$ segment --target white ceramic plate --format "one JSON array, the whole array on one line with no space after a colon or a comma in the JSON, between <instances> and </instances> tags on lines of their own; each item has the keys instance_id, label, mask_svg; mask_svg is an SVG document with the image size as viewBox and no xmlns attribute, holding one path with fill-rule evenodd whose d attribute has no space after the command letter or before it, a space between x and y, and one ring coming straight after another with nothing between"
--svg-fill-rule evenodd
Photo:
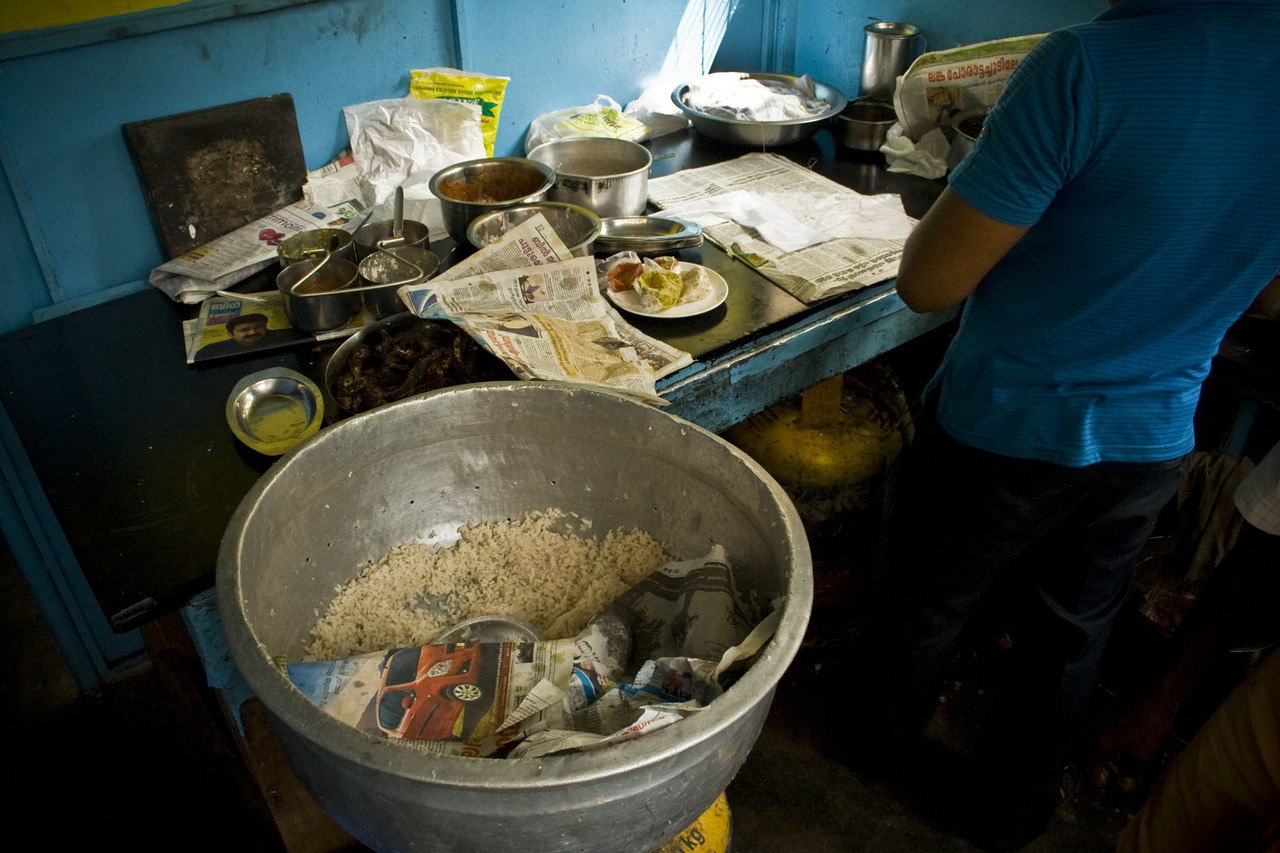
<instances>
[{"instance_id":1,"label":"white ceramic plate","mask_svg":"<svg viewBox=\"0 0 1280 853\"><path fill-rule=\"evenodd\" d=\"M650 311L641 306L640 295L636 290L614 291L605 285L604 290L606 297L619 309L641 316L663 318L683 318L699 315L712 310L724 302L728 293L728 285L721 275L710 269L703 267L711 282L711 290L708 295L696 301L681 303L664 310ZM675 268L676 272L682 273L699 265L679 261Z\"/></svg>"}]
</instances>

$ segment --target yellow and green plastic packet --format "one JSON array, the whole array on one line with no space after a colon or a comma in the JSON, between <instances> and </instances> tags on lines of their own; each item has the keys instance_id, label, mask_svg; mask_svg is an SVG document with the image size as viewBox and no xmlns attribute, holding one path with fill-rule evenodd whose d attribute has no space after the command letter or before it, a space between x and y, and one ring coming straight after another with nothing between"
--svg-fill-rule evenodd
<instances>
[{"instance_id":1,"label":"yellow and green plastic packet","mask_svg":"<svg viewBox=\"0 0 1280 853\"><path fill-rule=\"evenodd\" d=\"M510 78L474 73L451 68L435 67L421 70L411 70L410 96L422 99L445 98L478 105L481 110L481 132L487 155L493 157L500 113L507 84Z\"/></svg>"}]
</instances>

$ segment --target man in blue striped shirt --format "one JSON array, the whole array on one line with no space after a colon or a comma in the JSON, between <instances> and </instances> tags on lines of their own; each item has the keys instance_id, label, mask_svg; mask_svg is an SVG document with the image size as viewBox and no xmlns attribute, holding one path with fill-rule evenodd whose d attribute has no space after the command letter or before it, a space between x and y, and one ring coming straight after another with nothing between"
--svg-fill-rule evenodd
<instances>
[{"instance_id":1,"label":"man in blue striped shirt","mask_svg":"<svg viewBox=\"0 0 1280 853\"><path fill-rule=\"evenodd\" d=\"M891 543L880 621L866 627L868 694L884 697L868 736L890 745L919 732L932 712L943 667L968 615L994 585L1013 580L1020 595L1017 680L993 707L979 746L971 836L989 849L1014 850L1043 832L1060 797L1061 771L1086 713L1111 622L1126 597L1136 557L1182 478L1182 456L1194 447L1193 419L1202 382L1226 330L1280 269L1280 112L1269 103L1280 74L1280 4L1274 0L1122 0L1093 21L1049 34L1016 70L974 147L906 245L896 288L911 309L929 312L965 302L959 329L926 395L929 406L906 465L896 517L905 525Z\"/></svg>"}]
</instances>

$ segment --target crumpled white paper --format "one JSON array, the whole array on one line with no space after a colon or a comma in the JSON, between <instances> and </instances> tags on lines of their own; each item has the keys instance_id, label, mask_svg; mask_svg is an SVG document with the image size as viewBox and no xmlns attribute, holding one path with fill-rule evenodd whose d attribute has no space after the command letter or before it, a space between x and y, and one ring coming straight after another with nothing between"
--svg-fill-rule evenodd
<instances>
[{"instance_id":1,"label":"crumpled white paper","mask_svg":"<svg viewBox=\"0 0 1280 853\"><path fill-rule=\"evenodd\" d=\"M792 251L834 238L906 240L916 222L905 213L900 196L894 194L864 195L853 193L828 194L781 192L764 195L747 191L737 191L720 196L683 201L664 208L662 214L693 221L706 228L727 220L755 229L760 237L783 252ZM763 226L754 223L757 216L765 219ZM735 204L735 196L745 203ZM813 224L821 224L821 230L814 228Z\"/></svg>"},{"instance_id":2,"label":"crumpled white paper","mask_svg":"<svg viewBox=\"0 0 1280 853\"><path fill-rule=\"evenodd\" d=\"M914 142L903 134L901 125L895 124L889 131L885 142L879 150L885 154L888 171L917 175L931 180L945 176L948 170L947 163L950 145L944 133L938 128L929 131Z\"/></svg>"},{"instance_id":3,"label":"crumpled white paper","mask_svg":"<svg viewBox=\"0 0 1280 853\"><path fill-rule=\"evenodd\" d=\"M831 106L817 96L813 80L806 75L797 79L792 87L779 81L750 79L745 72L714 72L691 81L684 96L684 103L694 109L710 115L745 121L785 121L812 118L822 114Z\"/></svg>"},{"instance_id":4,"label":"crumpled white paper","mask_svg":"<svg viewBox=\"0 0 1280 853\"><path fill-rule=\"evenodd\" d=\"M423 99L408 97L368 102L343 108L354 158L375 194L374 202L379 205L393 196L396 187L403 187L405 200L425 200L426 224L431 231L444 231L444 225L438 202L429 190L429 180L440 170L455 163L487 157L481 129L481 111L479 105L442 98Z\"/></svg>"}]
</instances>

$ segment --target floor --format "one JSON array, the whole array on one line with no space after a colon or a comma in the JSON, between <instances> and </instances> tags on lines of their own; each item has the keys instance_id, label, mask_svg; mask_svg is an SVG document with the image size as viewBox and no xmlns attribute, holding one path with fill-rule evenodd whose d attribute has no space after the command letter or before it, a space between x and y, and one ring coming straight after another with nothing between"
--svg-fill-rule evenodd
<instances>
[{"instance_id":1,"label":"floor","mask_svg":"<svg viewBox=\"0 0 1280 853\"><path fill-rule=\"evenodd\" d=\"M0 552L0 625L8 652L4 666L7 776L22 781L18 801L10 803L10 815L61 813L65 818L44 830L55 834L62 849L87 849L111 838L137 852L193 845L201 849L286 850L274 819L284 813L311 828L323 827L327 819L289 801L289 781L261 785L233 737L216 697L204 686L203 673L179 620L163 620L146 631L151 661L105 684L99 695L80 695L8 551ZM733 820L733 853L770 853L782 850L835 851L970 851L976 849L952 832L941 813L950 770L964 753L983 703L983 669L978 655L961 654L940 711L927 733L930 748L910 789L860 777L830 755L835 733L815 725L814 704L822 701L824 673L841 650L842 621L830 612L816 611L809 637L779 686L765 729L726 794ZM1103 800L1081 785L1043 837L1025 849L1029 853L1109 851L1135 804ZM360 850L340 832L313 832L305 850ZM67 796L75 797L75 807L65 808Z\"/></svg>"}]
</instances>

